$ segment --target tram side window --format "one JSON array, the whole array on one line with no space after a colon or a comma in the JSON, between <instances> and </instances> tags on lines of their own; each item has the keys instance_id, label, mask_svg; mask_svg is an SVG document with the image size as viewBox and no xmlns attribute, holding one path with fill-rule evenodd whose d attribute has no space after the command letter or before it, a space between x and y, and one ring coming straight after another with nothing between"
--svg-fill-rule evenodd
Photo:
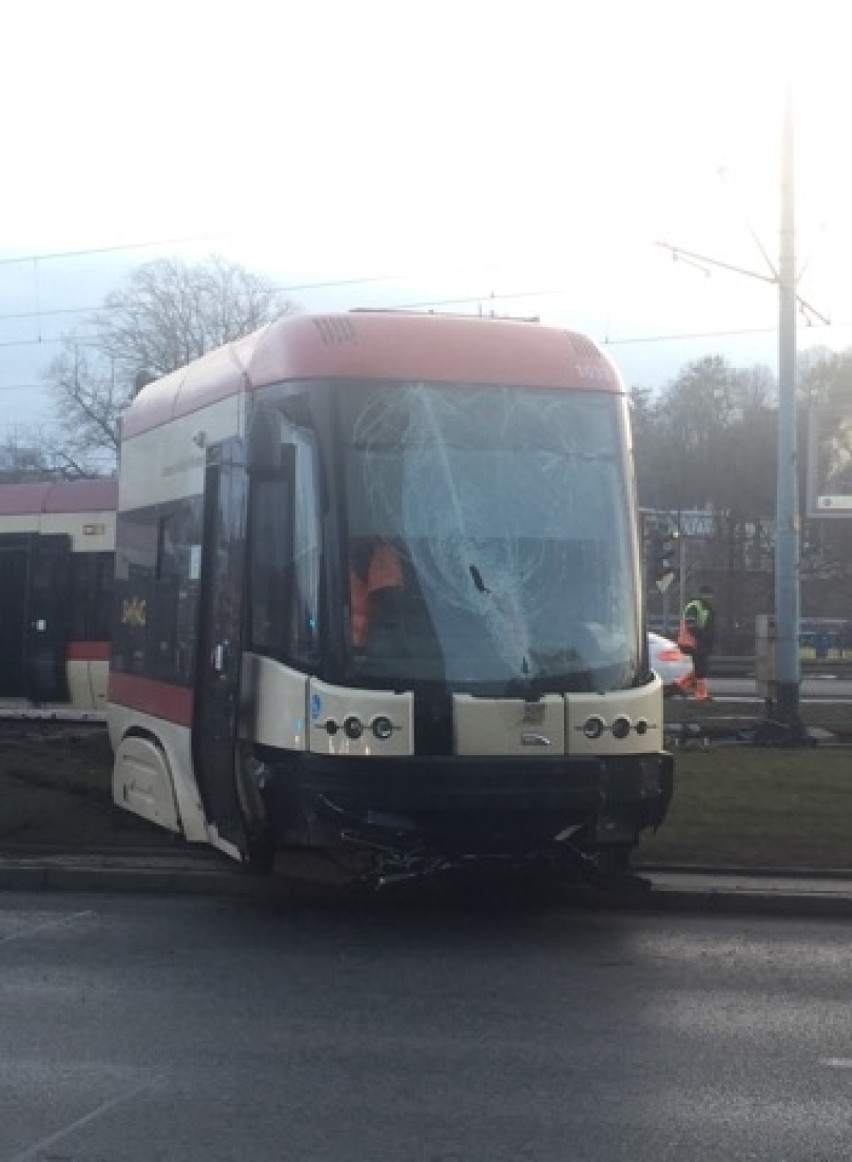
<instances>
[{"instance_id":1,"label":"tram side window","mask_svg":"<svg viewBox=\"0 0 852 1162\"><path fill-rule=\"evenodd\" d=\"M113 663L116 668L183 685L191 685L194 674L196 620L200 572L202 499L195 496L158 508L148 508L121 515L119 519L116 573L116 623L114 633Z\"/></svg>"},{"instance_id":2,"label":"tram side window","mask_svg":"<svg viewBox=\"0 0 852 1162\"><path fill-rule=\"evenodd\" d=\"M74 553L71 558L71 639L77 641L108 641L110 637L110 616L112 604L114 560L112 553L104 552Z\"/></svg>"},{"instance_id":3,"label":"tram side window","mask_svg":"<svg viewBox=\"0 0 852 1162\"><path fill-rule=\"evenodd\" d=\"M149 637L149 612L153 598L152 588L156 558L156 511L151 507L118 514L117 518L114 613L112 640L112 667L122 672L146 675L150 673L148 641Z\"/></svg>"},{"instance_id":4,"label":"tram side window","mask_svg":"<svg viewBox=\"0 0 852 1162\"><path fill-rule=\"evenodd\" d=\"M252 482L250 528L251 548L250 615L249 624L251 649L310 670L317 662L319 585L319 511L316 483L316 459L312 438L297 436L293 471L256 477Z\"/></svg>"},{"instance_id":5,"label":"tram side window","mask_svg":"<svg viewBox=\"0 0 852 1162\"><path fill-rule=\"evenodd\" d=\"M175 634L179 587L175 541L177 513L173 511L159 517L157 524L157 552L155 560L153 593L148 618L148 663L156 677L167 680L175 676L176 647Z\"/></svg>"},{"instance_id":6,"label":"tram side window","mask_svg":"<svg viewBox=\"0 0 852 1162\"><path fill-rule=\"evenodd\" d=\"M149 659L163 679L189 684L193 678L195 632L200 579L201 521L200 501L187 499L159 516L157 531L157 551L152 613L153 617L151 645L155 655Z\"/></svg>"}]
</instances>

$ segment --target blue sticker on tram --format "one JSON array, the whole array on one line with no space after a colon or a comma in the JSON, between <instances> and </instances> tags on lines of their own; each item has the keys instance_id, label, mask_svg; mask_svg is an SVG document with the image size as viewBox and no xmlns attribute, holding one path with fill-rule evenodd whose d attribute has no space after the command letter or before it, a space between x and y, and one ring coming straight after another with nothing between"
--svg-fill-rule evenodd
<instances>
[{"instance_id":1,"label":"blue sticker on tram","mask_svg":"<svg viewBox=\"0 0 852 1162\"><path fill-rule=\"evenodd\" d=\"M314 721L318 720L321 714L322 708L322 703L321 698L317 693L311 696L310 706L311 710L311 716Z\"/></svg>"}]
</instances>

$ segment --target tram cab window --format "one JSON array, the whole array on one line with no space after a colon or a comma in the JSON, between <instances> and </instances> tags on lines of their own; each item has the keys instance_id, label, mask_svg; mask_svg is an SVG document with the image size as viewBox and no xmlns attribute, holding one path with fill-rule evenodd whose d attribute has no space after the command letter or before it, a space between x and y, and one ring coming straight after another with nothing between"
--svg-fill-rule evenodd
<instances>
[{"instance_id":1,"label":"tram cab window","mask_svg":"<svg viewBox=\"0 0 852 1162\"><path fill-rule=\"evenodd\" d=\"M629 688L638 674L640 638L627 505L628 491L619 399L592 393L412 382L351 387L339 398L344 439L346 528L351 543L371 537L393 545L401 563L402 586L390 590L380 636L360 627L358 603L350 596L349 679L354 683L448 682L484 693L547 684L547 689Z\"/></svg>"}]
</instances>

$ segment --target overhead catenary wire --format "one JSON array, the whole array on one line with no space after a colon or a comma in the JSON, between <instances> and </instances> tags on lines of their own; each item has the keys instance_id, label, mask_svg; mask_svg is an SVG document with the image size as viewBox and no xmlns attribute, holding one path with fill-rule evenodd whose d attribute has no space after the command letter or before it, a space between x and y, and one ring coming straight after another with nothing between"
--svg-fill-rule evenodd
<instances>
[{"instance_id":1,"label":"overhead catenary wire","mask_svg":"<svg viewBox=\"0 0 852 1162\"><path fill-rule=\"evenodd\" d=\"M493 292L448 298L389 304L381 309L400 310L427 310L471 304L477 304L481 310L490 303L532 298L556 298L570 293L563 288L552 288ZM775 327L753 327L749 328L722 328L709 331L668 333L649 335L614 337L608 334L599 340L603 346L624 346L633 344L656 343L732 337L774 333ZM380 275L302 283L294 283L270 288L275 293L293 293L301 291L331 289L403 280L411 276L399 274ZM90 314L122 310L121 306L100 305L89 307L59 308L26 312L0 313L0 321L18 321L73 314ZM68 336L44 336L40 334L37 338L0 341L0 348L53 345L63 342ZM807 319L809 327L847 327L851 325L834 320L829 320L817 314L818 323L814 323L812 317ZM139 244L102 248L106 251L156 245L156 243ZM100 249L83 252L63 252L55 257L73 257L83 253L102 253Z\"/></svg>"},{"instance_id":2,"label":"overhead catenary wire","mask_svg":"<svg viewBox=\"0 0 852 1162\"><path fill-rule=\"evenodd\" d=\"M38 263L58 261L221 239L263 235L264 231L212 231L205 233L120 243L41 253L0 257L0 266L32 264L36 278L36 311L0 313L0 321L21 321L66 315L106 313L122 310L121 306L100 305L87 307L41 308ZM388 309L426 309L519 298L554 297L568 293L562 289L505 292L412 303L396 304ZM290 284L271 288L274 293L284 294L406 280L411 276L398 273ZM617 339L601 340L606 345L712 338L761 333L766 329L758 328ZM712 264L773 283L777 276L773 263L747 219L746 226L772 273L772 277L751 272L713 260ZM37 339L0 341L0 348L54 344L62 341L62 337L43 337L40 333ZM670 250L675 258L687 259L701 256L659 241L657 245ZM733 196L724 167L719 166L718 175L729 196ZM803 307L827 326L831 325L830 321L803 302Z\"/></svg>"},{"instance_id":3,"label":"overhead catenary wire","mask_svg":"<svg viewBox=\"0 0 852 1162\"><path fill-rule=\"evenodd\" d=\"M387 275L367 276L355 278L331 280L322 282L304 283L270 287L271 292L277 294L297 293L301 291L331 289L372 284L379 282L402 281L407 275ZM51 308L22 312L0 313L0 321L22 321L60 315L105 313L117 312L126 308L124 304L101 304L96 306Z\"/></svg>"},{"instance_id":4,"label":"overhead catenary wire","mask_svg":"<svg viewBox=\"0 0 852 1162\"><path fill-rule=\"evenodd\" d=\"M735 337L762 334L777 334L777 327L755 327L736 329L662 334L646 336L630 336L619 338L608 338L603 345L609 346L661 342L682 341L715 338L731 338ZM831 327L848 327L852 325L835 322L821 322L808 324L815 329Z\"/></svg>"},{"instance_id":5,"label":"overhead catenary wire","mask_svg":"<svg viewBox=\"0 0 852 1162\"><path fill-rule=\"evenodd\" d=\"M75 250L59 251L35 254L8 256L0 258L0 266L62 260L135 250L156 248L155 247L180 244L224 238L245 237L247 232L243 231L221 231L198 235L158 239L139 242L119 243L96 247L88 247Z\"/></svg>"},{"instance_id":6,"label":"overhead catenary wire","mask_svg":"<svg viewBox=\"0 0 852 1162\"><path fill-rule=\"evenodd\" d=\"M242 236L242 232L220 232L216 233L120 244L25 256L0 258L0 266L16 263L34 263L66 259L219 238ZM451 298L391 304L383 309L424 310L478 303L481 310L488 302L528 298L560 297L568 293L563 287L461 296ZM739 328L708 331L614 338L607 334L601 341L604 346L626 345L634 343L666 342L710 338L722 338L772 332L773 328ZM410 275L398 274L375 275L273 286L273 293L282 294L360 286L410 279ZM0 323L72 315L108 313L124 309L121 304L42 309L39 303L36 311L0 313ZM37 338L0 341L1 348L60 344L67 336L43 336L40 332ZM673 252L676 257L701 257L666 243L657 243ZM831 326L832 322L810 308L811 317L805 316L809 325L813 327L813 315L825 326ZM754 273L753 277L772 282L770 277ZM719 267L726 264L715 262Z\"/></svg>"}]
</instances>

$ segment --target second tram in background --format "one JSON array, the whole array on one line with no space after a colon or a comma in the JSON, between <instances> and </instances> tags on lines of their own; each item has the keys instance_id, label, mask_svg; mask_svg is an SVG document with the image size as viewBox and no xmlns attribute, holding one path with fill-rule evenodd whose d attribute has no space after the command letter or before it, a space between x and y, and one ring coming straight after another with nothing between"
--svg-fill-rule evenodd
<instances>
[{"instance_id":1,"label":"second tram in background","mask_svg":"<svg viewBox=\"0 0 852 1162\"><path fill-rule=\"evenodd\" d=\"M62 709L104 712L106 707L113 580L117 481L107 479L0 484L0 696L9 710Z\"/></svg>"},{"instance_id":2,"label":"second tram in background","mask_svg":"<svg viewBox=\"0 0 852 1162\"><path fill-rule=\"evenodd\" d=\"M672 787L671 758L662 749L662 685L648 667L627 402L618 374L594 344L580 335L523 322L375 312L326 317L289 316L143 388L123 420L116 556L117 619L113 643L109 712L116 802L192 839L261 865L285 849L320 848L356 872L384 878L488 861L622 866L641 832L664 818Z\"/></svg>"}]
</instances>

